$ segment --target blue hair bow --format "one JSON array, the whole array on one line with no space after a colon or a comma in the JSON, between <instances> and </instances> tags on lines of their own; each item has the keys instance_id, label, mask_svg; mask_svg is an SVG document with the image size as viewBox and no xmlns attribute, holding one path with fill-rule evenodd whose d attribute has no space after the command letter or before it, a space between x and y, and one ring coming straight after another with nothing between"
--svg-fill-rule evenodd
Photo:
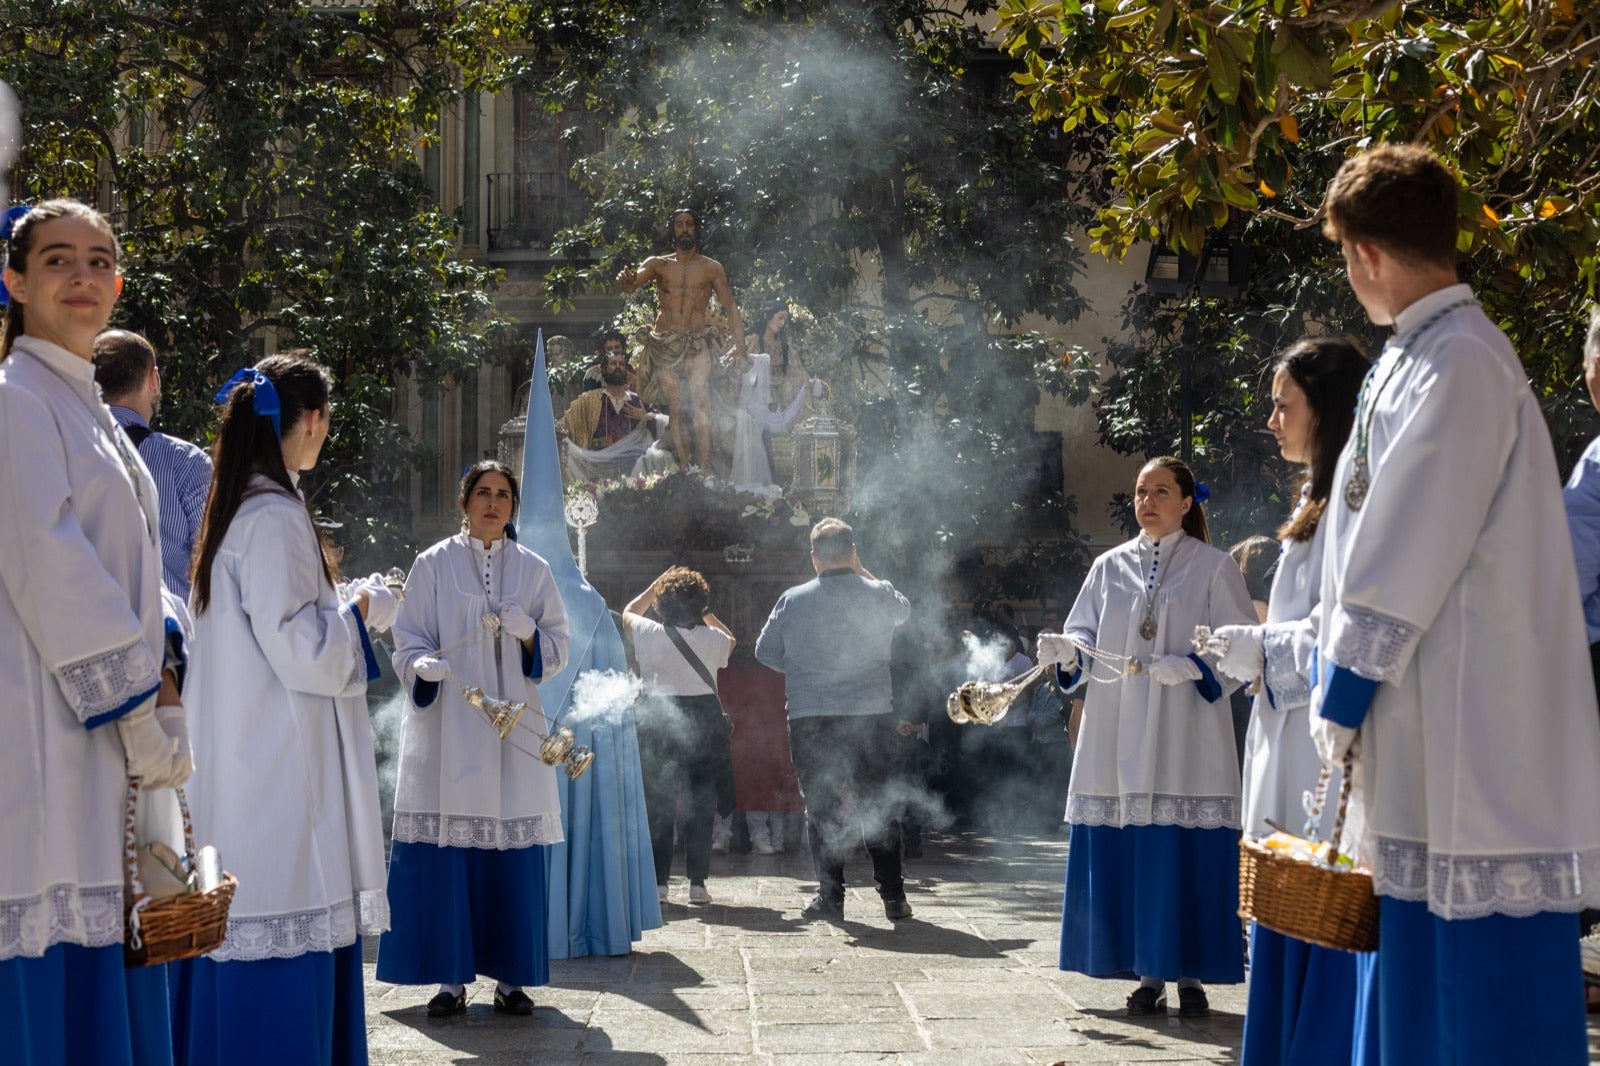
<instances>
[{"instance_id":1,"label":"blue hair bow","mask_svg":"<svg viewBox=\"0 0 1600 1066\"><path fill-rule=\"evenodd\" d=\"M0 241L10 242L16 223L33 209L29 204L16 204L7 209L0 219ZM9 306L9 292L0 276L0 307Z\"/></svg>"},{"instance_id":2,"label":"blue hair bow","mask_svg":"<svg viewBox=\"0 0 1600 1066\"><path fill-rule=\"evenodd\" d=\"M227 403L234 389L245 382L253 385L252 405L255 415L269 417L276 435L281 441L281 406L275 387L266 375L254 367L245 367L238 370L221 388L215 397L216 404Z\"/></svg>"},{"instance_id":3,"label":"blue hair bow","mask_svg":"<svg viewBox=\"0 0 1600 1066\"><path fill-rule=\"evenodd\" d=\"M1210 491L1205 483L1197 481L1195 485L1194 498L1195 502L1199 504L1204 504L1210 499Z\"/></svg>"}]
</instances>

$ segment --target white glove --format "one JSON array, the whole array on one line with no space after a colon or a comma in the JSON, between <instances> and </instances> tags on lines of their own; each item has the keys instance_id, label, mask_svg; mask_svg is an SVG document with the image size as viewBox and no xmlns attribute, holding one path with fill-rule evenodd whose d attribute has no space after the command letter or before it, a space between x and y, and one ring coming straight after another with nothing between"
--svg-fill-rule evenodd
<instances>
[{"instance_id":1,"label":"white glove","mask_svg":"<svg viewBox=\"0 0 1600 1066\"><path fill-rule=\"evenodd\" d=\"M395 620L399 609L399 599L378 574L374 573L356 583L354 587L355 591L365 591L368 595L368 603L365 615L365 622L369 631L380 632L389 629Z\"/></svg>"},{"instance_id":2,"label":"white glove","mask_svg":"<svg viewBox=\"0 0 1600 1066\"><path fill-rule=\"evenodd\" d=\"M1158 658L1149 664L1146 671L1153 682L1170 686L1201 679L1202 675L1200 667L1188 656L1166 655Z\"/></svg>"},{"instance_id":3,"label":"white glove","mask_svg":"<svg viewBox=\"0 0 1600 1066\"><path fill-rule=\"evenodd\" d=\"M436 683L442 681L449 675L449 664L444 659L434 656L424 655L413 662L412 669L416 677L424 681Z\"/></svg>"},{"instance_id":4,"label":"white glove","mask_svg":"<svg viewBox=\"0 0 1600 1066\"><path fill-rule=\"evenodd\" d=\"M1264 667L1263 627L1246 625L1226 625L1215 630L1213 636L1228 642L1228 651L1217 660L1217 670L1235 680L1248 683L1260 676Z\"/></svg>"},{"instance_id":5,"label":"white glove","mask_svg":"<svg viewBox=\"0 0 1600 1066\"><path fill-rule=\"evenodd\" d=\"M1313 713L1310 718L1310 733L1321 761L1325 766L1334 767L1341 766L1347 753L1358 751L1358 731Z\"/></svg>"},{"instance_id":6,"label":"white glove","mask_svg":"<svg viewBox=\"0 0 1600 1066\"><path fill-rule=\"evenodd\" d=\"M179 787L191 777L194 771L194 765L187 727L187 716L185 707L180 703L163 706L157 706L154 711L156 719L167 736L178 744L172 773L180 779L163 786L151 785L147 787Z\"/></svg>"},{"instance_id":7,"label":"white glove","mask_svg":"<svg viewBox=\"0 0 1600 1066\"><path fill-rule=\"evenodd\" d=\"M178 762L179 742L168 736L157 719L152 704L146 704L116 720L117 731L124 747L128 777L139 780L142 786L150 789L175 787L189 776Z\"/></svg>"},{"instance_id":8,"label":"white glove","mask_svg":"<svg viewBox=\"0 0 1600 1066\"><path fill-rule=\"evenodd\" d=\"M506 602L501 607L499 613L502 629L519 641L524 641L532 637L537 630L536 624L516 602Z\"/></svg>"},{"instance_id":9,"label":"white glove","mask_svg":"<svg viewBox=\"0 0 1600 1066\"><path fill-rule=\"evenodd\" d=\"M1078 649L1064 634L1059 633L1041 632L1037 638L1036 652L1038 665L1059 664L1069 673L1076 669Z\"/></svg>"}]
</instances>

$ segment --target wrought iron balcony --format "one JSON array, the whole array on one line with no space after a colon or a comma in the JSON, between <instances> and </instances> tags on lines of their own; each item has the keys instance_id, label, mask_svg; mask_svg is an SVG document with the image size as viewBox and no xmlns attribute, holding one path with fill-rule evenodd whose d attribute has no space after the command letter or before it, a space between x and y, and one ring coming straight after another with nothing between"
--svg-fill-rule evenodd
<instances>
[{"instance_id":1,"label":"wrought iron balcony","mask_svg":"<svg viewBox=\"0 0 1600 1066\"><path fill-rule=\"evenodd\" d=\"M539 251L548 249L555 233L581 218L587 207L587 201L564 175L557 173L492 173L488 175L487 250L491 252L521 250Z\"/></svg>"}]
</instances>

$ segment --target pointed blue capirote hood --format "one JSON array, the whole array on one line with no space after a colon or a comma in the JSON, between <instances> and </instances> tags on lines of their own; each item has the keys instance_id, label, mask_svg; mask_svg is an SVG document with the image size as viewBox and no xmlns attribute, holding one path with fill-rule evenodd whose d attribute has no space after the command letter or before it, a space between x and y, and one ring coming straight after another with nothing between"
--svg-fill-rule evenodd
<instances>
[{"instance_id":1,"label":"pointed blue capirote hood","mask_svg":"<svg viewBox=\"0 0 1600 1066\"><path fill-rule=\"evenodd\" d=\"M572 722L579 743L594 747L595 766L577 782L557 773L565 841L548 848L546 873L549 910L547 934L550 956L559 960L588 954L625 955L644 930L661 926L632 709L623 705L619 725L607 725L607 717ZM559 720L567 718L577 677L589 670L627 672L624 647L606 603L578 571L564 517L564 497L542 331L538 338L526 422L518 529L520 543L547 560L569 617L570 657L561 671L537 685L546 717Z\"/></svg>"},{"instance_id":2,"label":"pointed blue capirote hood","mask_svg":"<svg viewBox=\"0 0 1600 1066\"><path fill-rule=\"evenodd\" d=\"M516 523L519 542L548 561L567 612L571 637L569 658L562 670L538 685L546 716L559 717L569 709L573 682L586 669L627 671L622 641L603 598L583 577L576 564L564 515L564 496L552 401L548 380L542 329L538 335L527 411L521 482L521 502Z\"/></svg>"}]
</instances>

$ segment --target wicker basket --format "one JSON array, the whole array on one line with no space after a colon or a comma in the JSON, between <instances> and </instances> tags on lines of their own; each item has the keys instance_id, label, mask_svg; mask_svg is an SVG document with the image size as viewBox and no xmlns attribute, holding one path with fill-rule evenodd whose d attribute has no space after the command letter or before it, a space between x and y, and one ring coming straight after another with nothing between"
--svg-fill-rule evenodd
<instances>
[{"instance_id":1,"label":"wicker basket","mask_svg":"<svg viewBox=\"0 0 1600 1066\"><path fill-rule=\"evenodd\" d=\"M155 899L147 894L138 873L135 815L139 785L130 779L127 797L124 832L125 967L131 968L164 963L201 955L218 947L225 938L228 912L238 881L224 871L218 884L209 890ZM187 859L192 865L196 855L192 823L182 789L176 792L182 815Z\"/></svg>"},{"instance_id":2,"label":"wicker basket","mask_svg":"<svg viewBox=\"0 0 1600 1066\"><path fill-rule=\"evenodd\" d=\"M1252 839L1240 840L1240 915L1280 934L1328 948L1347 951L1375 951L1378 944L1378 902L1374 894L1371 875L1278 851ZM1336 852L1342 834L1351 786L1351 760L1346 758L1337 816L1331 843ZM1329 775L1325 767L1317 791L1317 805L1320 810Z\"/></svg>"}]
</instances>

